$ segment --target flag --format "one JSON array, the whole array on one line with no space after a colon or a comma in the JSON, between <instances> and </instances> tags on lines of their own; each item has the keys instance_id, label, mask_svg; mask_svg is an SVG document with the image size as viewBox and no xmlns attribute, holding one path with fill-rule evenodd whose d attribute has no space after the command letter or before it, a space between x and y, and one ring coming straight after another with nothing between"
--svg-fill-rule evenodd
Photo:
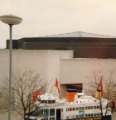
<instances>
[{"instance_id":1,"label":"flag","mask_svg":"<svg viewBox=\"0 0 116 120\"><path fill-rule=\"evenodd\" d=\"M101 99L99 98L103 97L103 86L102 77L101 75L100 81L99 81L96 93L96 98Z\"/></svg>"},{"instance_id":2,"label":"flag","mask_svg":"<svg viewBox=\"0 0 116 120\"><path fill-rule=\"evenodd\" d=\"M60 85L60 82L56 79L55 84L55 88L56 86L59 96L61 91Z\"/></svg>"},{"instance_id":3,"label":"flag","mask_svg":"<svg viewBox=\"0 0 116 120\"><path fill-rule=\"evenodd\" d=\"M42 88L38 89L32 92L32 101L35 102L36 102L38 96L41 95L42 95L42 90L40 89Z\"/></svg>"}]
</instances>

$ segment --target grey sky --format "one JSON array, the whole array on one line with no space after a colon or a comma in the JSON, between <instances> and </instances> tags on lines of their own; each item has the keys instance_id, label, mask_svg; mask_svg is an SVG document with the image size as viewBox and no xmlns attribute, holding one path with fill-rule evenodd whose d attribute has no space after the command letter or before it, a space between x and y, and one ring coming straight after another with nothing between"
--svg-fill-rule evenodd
<instances>
[{"instance_id":1,"label":"grey sky","mask_svg":"<svg viewBox=\"0 0 116 120\"><path fill-rule=\"evenodd\" d=\"M15 26L13 30L13 38L17 39L22 37L41 36L47 35L64 33L78 31L92 32L93 33L111 35L116 36L116 0L0 0L0 15L7 14L13 14L19 16L23 18L23 22L19 25ZM8 39L8 27L2 23L0 21L0 47L4 48L5 46L5 40Z\"/></svg>"}]
</instances>

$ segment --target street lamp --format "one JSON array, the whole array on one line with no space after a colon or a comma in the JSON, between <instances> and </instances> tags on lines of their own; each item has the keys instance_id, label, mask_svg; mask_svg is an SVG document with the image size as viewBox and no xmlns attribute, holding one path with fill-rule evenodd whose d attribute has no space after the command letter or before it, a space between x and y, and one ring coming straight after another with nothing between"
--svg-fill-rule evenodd
<instances>
[{"instance_id":1,"label":"street lamp","mask_svg":"<svg viewBox=\"0 0 116 120\"><path fill-rule=\"evenodd\" d=\"M8 120L11 120L11 107L12 103L11 105L11 99L12 85L12 29L13 25L16 25L22 22L22 18L12 15L2 15L4 16L0 16L0 21L2 21L4 23L9 25L9 39L10 37L9 44L9 100L8 115Z\"/></svg>"}]
</instances>

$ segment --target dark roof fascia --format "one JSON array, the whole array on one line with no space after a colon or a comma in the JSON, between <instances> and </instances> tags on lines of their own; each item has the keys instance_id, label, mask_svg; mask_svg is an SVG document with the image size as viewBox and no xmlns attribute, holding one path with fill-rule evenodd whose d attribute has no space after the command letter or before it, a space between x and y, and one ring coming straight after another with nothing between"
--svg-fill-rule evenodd
<instances>
[{"instance_id":1,"label":"dark roof fascia","mask_svg":"<svg viewBox=\"0 0 116 120\"><path fill-rule=\"evenodd\" d=\"M31 37L29 38L23 38L18 40L21 42L63 42L78 43L80 45L89 45L87 44L92 45L103 45L104 46L105 45L116 46L116 38L103 38L89 37Z\"/></svg>"},{"instance_id":2,"label":"dark roof fascia","mask_svg":"<svg viewBox=\"0 0 116 120\"><path fill-rule=\"evenodd\" d=\"M104 38L90 37L28 37L26 38L22 38L17 40L26 41L30 41L43 40L41 41L46 40L52 40L50 41L55 40L79 40L81 42L85 42L88 41L86 42L90 41L89 42L98 40L96 41L99 42L97 41L107 42L116 42L116 38ZM108 41L106 41L106 40L107 40Z\"/></svg>"}]
</instances>

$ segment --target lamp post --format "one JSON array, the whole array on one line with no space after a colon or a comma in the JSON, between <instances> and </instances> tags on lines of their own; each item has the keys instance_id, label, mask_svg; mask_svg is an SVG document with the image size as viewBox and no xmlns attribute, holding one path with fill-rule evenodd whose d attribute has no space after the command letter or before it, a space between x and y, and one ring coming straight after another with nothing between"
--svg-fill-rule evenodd
<instances>
[{"instance_id":1,"label":"lamp post","mask_svg":"<svg viewBox=\"0 0 116 120\"><path fill-rule=\"evenodd\" d=\"M11 120L11 110L12 104L11 103L11 99L12 95L11 97L12 89L12 29L13 25L17 25L17 24L21 23L22 19L22 18L12 15L2 15L4 16L0 16L0 21L2 21L4 23L9 25L9 39L10 37L9 44L9 100L8 115L8 120Z\"/></svg>"}]
</instances>

